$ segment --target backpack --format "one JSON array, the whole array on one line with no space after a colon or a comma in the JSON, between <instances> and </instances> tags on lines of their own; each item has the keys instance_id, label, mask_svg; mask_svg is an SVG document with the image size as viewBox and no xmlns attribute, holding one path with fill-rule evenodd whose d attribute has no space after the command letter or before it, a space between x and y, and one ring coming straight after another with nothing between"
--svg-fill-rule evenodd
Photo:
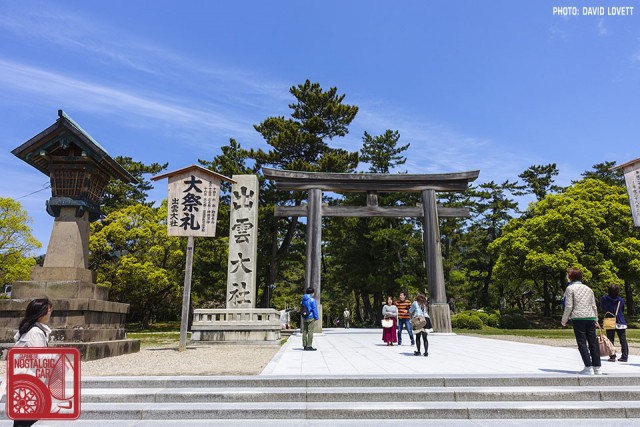
<instances>
[{"instance_id":1,"label":"backpack","mask_svg":"<svg viewBox=\"0 0 640 427\"><path fill-rule=\"evenodd\" d=\"M309 312L305 304L304 305L304 301L302 301L300 307L300 312L302 317L306 318L309 314Z\"/></svg>"}]
</instances>

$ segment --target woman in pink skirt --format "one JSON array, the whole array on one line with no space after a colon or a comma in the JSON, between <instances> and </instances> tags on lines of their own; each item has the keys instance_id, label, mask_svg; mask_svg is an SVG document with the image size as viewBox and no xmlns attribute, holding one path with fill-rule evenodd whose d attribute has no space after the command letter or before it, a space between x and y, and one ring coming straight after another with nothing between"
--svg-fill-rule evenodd
<instances>
[{"instance_id":1,"label":"woman in pink skirt","mask_svg":"<svg viewBox=\"0 0 640 427\"><path fill-rule=\"evenodd\" d=\"M388 347L394 345L392 344L397 342L397 324L398 312L397 307L393 304L393 300L390 295L387 299L387 303L383 307L382 311L383 319L388 321L391 320L391 326L387 327L383 327L383 333L382 337L383 341L387 343Z\"/></svg>"}]
</instances>

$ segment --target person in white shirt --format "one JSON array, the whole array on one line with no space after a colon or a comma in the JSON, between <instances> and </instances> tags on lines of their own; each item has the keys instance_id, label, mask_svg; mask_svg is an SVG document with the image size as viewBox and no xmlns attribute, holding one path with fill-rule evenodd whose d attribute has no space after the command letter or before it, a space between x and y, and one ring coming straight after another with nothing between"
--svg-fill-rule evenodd
<instances>
[{"instance_id":1,"label":"person in white shirt","mask_svg":"<svg viewBox=\"0 0 640 427\"><path fill-rule=\"evenodd\" d=\"M16 347L47 347L51 329L47 326L52 312L52 304L48 298L39 298L31 301L27 306L24 317L21 321L18 331L14 337ZM14 427L28 427L34 424L38 420L14 420Z\"/></svg>"}]
</instances>

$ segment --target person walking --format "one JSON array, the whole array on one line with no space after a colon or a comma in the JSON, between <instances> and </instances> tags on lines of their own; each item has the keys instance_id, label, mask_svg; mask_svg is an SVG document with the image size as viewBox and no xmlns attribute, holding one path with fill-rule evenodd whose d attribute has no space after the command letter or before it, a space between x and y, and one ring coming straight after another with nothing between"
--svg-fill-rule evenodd
<instances>
[{"instance_id":1,"label":"person walking","mask_svg":"<svg viewBox=\"0 0 640 427\"><path fill-rule=\"evenodd\" d=\"M24 316L19 325L18 332L14 335L15 347L47 347L51 330L47 325L53 310L51 302L48 298L39 298L31 301L27 306ZM37 422L37 420L14 420L13 427L27 427L31 426Z\"/></svg>"},{"instance_id":2,"label":"person walking","mask_svg":"<svg viewBox=\"0 0 640 427\"><path fill-rule=\"evenodd\" d=\"M387 303L383 307L382 311L383 319L383 331L382 338L385 343L387 343L387 346L392 346L394 342L397 342L397 328L398 308L393 304L393 299L390 295L387 299ZM389 322L390 324L385 327L384 322Z\"/></svg>"},{"instance_id":3,"label":"person walking","mask_svg":"<svg viewBox=\"0 0 640 427\"><path fill-rule=\"evenodd\" d=\"M569 268L566 277L568 284L564 296L564 302L565 306L561 322L561 326L566 326L568 321L571 320L575 336L579 351L584 363L584 368L578 373L585 375L601 375L601 365L600 354L596 334L596 327L600 327L597 321L597 308L594 294L591 288L582 283L583 273L578 268Z\"/></svg>"},{"instance_id":4,"label":"person walking","mask_svg":"<svg viewBox=\"0 0 640 427\"><path fill-rule=\"evenodd\" d=\"M315 321L318 320L318 316L317 305L314 296L315 292L313 288L309 287L302 299L301 304L301 308L303 312L301 329L303 345L303 350L308 351L317 351L312 346L313 337L315 325ZM304 311L306 311L306 315L304 315Z\"/></svg>"},{"instance_id":5,"label":"person walking","mask_svg":"<svg viewBox=\"0 0 640 427\"><path fill-rule=\"evenodd\" d=\"M422 316L426 319L429 318L427 300L425 296L421 294L418 294L409 311L413 319ZM421 338L424 342L424 356L428 357L428 349L429 345L426 331L427 325L425 324L413 330L415 334L415 340L417 349L414 353L416 356L421 354Z\"/></svg>"},{"instance_id":6,"label":"person walking","mask_svg":"<svg viewBox=\"0 0 640 427\"><path fill-rule=\"evenodd\" d=\"M399 299L394 303L398 310L398 345L402 345L402 332L403 326L406 327L412 346L415 344L414 337L410 322L410 318L409 309L411 305L411 301L406 300L406 296L404 292L399 293Z\"/></svg>"},{"instance_id":7,"label":"person walking","mask_svg":"<svg viewBox=\"0 0 640 427\"><path fill-rule=\"evenodd\" d=\"M626 333L627 325L623 313L625 302L623 298L619 296L619 287L613 284L608 287L608 294L603 296L600 301L600 307L603 312L610 312L616 316L616 322L615 329L606 329L607 336L612 343L614 342L616 332L617 332L621 346L621 357L617 360L620 362L628 362L628 357L629 349L626 337ZM616 362L616 353L608 356L610 356L608 360L611 362Z\"/></svg>"},{"instance_id":8,"label":"person walking","mask_svg":"<svg viewBox=\"0 0 640 427\"><path fill-rule=\"evenodd\" d=\"M343 322L345 330L350 328L350 312L346 306L343 312Z\"/></svg>"}]
</instances>

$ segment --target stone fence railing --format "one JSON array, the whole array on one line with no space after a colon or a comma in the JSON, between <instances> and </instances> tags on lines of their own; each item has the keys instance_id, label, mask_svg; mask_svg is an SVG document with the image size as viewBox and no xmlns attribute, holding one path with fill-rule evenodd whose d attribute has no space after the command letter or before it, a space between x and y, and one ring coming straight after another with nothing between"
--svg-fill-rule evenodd
<instances>
[{"instance_id":1,"label":"stone fence railing","mask_svg":"<svg viewBox=\"0 0 640 427\"><path fill-rule=\"evenodd\" d=\"M230 343L279 343L281 326L279 312L272 308L264 309L237 308L239 309L195 309L192 326L192 341Z\"/></svg>"},{"instance_id":2,"label":"stone fence railing","mask_svg":"<svg viewBox=\"0 0 640 427\"><path fill-rule=\"evenodd\" d=\"M193 325L201 325L224 322L261 323L271 323L276 324L280 327L280 313L274 309L256 309L241 308L237 309L194 309Z\"/></svg>"}]
</instances>

